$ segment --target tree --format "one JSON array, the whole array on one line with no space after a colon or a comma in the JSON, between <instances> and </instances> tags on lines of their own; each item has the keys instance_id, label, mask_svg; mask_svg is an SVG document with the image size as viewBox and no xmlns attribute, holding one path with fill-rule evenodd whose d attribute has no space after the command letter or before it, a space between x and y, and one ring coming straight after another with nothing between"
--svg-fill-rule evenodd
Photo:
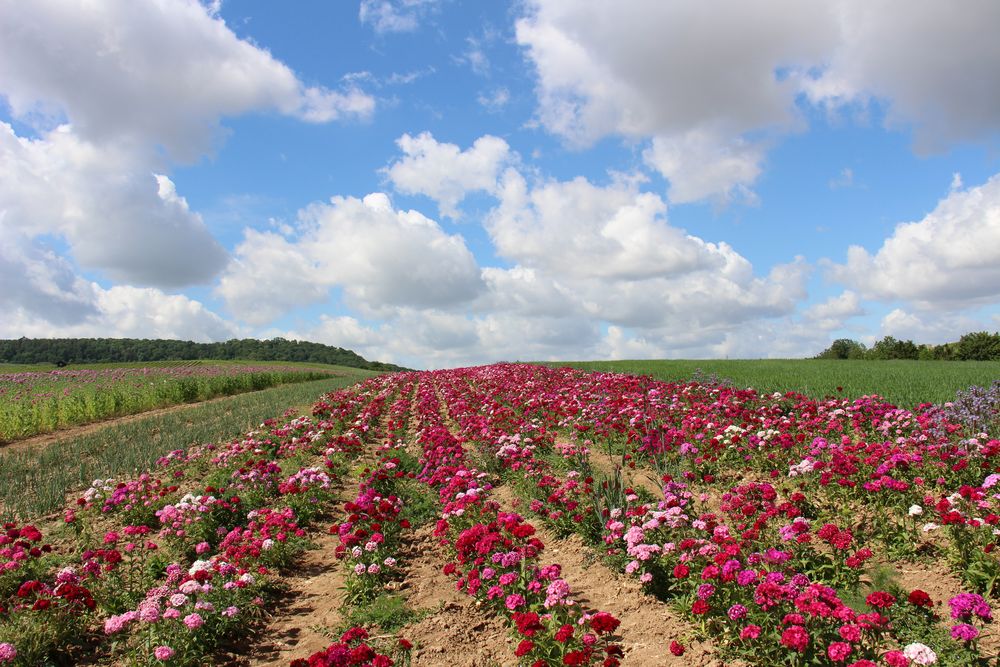
<instances>
[{"instance_id":1,"label":"tree","mask_svg":"<svg viewBox=\"0 0 1000 667\"><path fill-rule=\"evenodd\" d=\"M819 354L816 358L821 359L859 359L864 358L866 349L863 343L849 339L836 339L831 346Z\"/></svg>"},{"instance_id":2,"label":"tree","mask_svg":"<svg viewBox=\"0 0 1000 667\"><path fill-rule=\"evenodd\" d=\"M995 360L1000 359L1000 334L996 333L991 334L985 331L965 334L960 339L957 345L956 358L963 360Z\"/></svg>"}]
</instances>

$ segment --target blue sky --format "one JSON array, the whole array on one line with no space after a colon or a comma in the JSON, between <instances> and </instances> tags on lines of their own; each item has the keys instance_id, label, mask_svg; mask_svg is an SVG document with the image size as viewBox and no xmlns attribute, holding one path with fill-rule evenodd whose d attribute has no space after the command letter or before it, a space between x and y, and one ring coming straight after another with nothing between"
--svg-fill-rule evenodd
<instances>
[{"instance_id":1,"label":"blue sky","mask_svg":"<svg viewBox=\"0 0 1000 667\"><path fill-rule=\"evenodd\" d=\"M511 359L810 357L841 336L870 342L887 335L935 344L1000 326L1000 58L992 31L1000 22L1000 5L990 0L961 3L842 0L830 3L644 0L616 3L563 0L481 3L435 0L276 3L268 1L108 0L99 3L43 0L31 3L0 2L0 299L0 336L129 336L204 340L282 336L340 345L372 358L419 367L442 367Z\"/></svg>"}]
</instances>

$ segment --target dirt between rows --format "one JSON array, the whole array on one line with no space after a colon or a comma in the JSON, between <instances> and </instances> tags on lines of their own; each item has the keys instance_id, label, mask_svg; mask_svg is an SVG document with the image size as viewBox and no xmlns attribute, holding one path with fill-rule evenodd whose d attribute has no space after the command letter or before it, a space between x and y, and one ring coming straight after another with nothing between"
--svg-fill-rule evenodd
<instances>
[{"instance_id":1,"label":"dirt between rows","mask_svg":"<svg viewBox=\"0 0 1000 667\"><path fill-rule=\"evenodd\" d=\"M609 612L621 621L618 631L625 655L624 665L647 666L688 665L694 667L724 667L728 664L717 657L711 642L693 641L694 627L662 602L644 591L640 582L612 570L596 559L594 551L585 545L578 535L560 539L538 521L531 521L538 531L538 536L546 546L542 553L544 562L559 563L562 567L562 577L570 584L573 598L586 607ZM507 487L494 488L492 497L504 507L520 510L522 504ZM671 654L669 648L672 641L678 641L686 647L684 655L679 657Z\"/></svg>"}]
</instances>

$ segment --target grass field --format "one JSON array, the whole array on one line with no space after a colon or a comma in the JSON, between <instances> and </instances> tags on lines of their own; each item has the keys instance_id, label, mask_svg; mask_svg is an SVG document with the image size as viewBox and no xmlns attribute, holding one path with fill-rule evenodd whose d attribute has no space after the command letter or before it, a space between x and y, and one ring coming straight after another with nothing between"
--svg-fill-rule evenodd
<instances>
[{"instance_id":1,"label":"grass field","mask_svg":"<svg viewBox=\"0 0 1000 667\"><path fill-rule=\"evenodd\" d=\"M378 374L358 369L340 369L344 372L337 377L268 389L182 410L104 427L82 436L56 441L44 447L0 448L0 520L14 516L35 517L55 510L64 505L66 492L86 485L96 478L128 476L152 467L155 461L166 453L195 444L220 442L240 435L291 407L298 407L305 412L323 394Z\"/></svg>"},{"instance_id":2,"label":"grass field","mask_svg":"<svg viewBox=\"0 0 1000 667\"><path fill-rule=\"evenodd\" d=\"M697 371L730 379L739 387L752 387L761 391L796 391L817 398L828 396L857 397L876 394L899 406L913 407L922 402L941 403L954 399L956 391L975 385L988 387L994 380L1000 379L1000 362L805 360L770 360L642 360L587 362L562 362L546 364L552 366L568 366L588 370L648 375L660 380L673 381L690 379Z\"/></svg>"},{"instance_id":3,"label":"grass field","mask_svg":"<svg viewBox=\"0 0 1000 667\"><path fill-rule=\"evenodd\" d=\"M29 437L36 434L178 404L195 402L257 390L279 385L318 379L338 371L337 367L296 364L188 361L129 364L98 364L56 368L48 366L22 367L0 367L0 389L0 442Z\"/></svg>"}]
</instances>

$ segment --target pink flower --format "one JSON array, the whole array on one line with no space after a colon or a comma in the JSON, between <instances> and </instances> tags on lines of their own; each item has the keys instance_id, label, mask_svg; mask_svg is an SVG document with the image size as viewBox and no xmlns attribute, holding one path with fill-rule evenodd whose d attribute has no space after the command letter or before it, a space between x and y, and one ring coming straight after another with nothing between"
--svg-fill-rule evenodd
<instances>
[{"instance_id":1,"label":"pink flower","mask_svg":"<svg viewBox=\"0 0 1000 667\"><path fill-rule=\"evenodd\" d=\"M781 643L785 646L799 652L804 652L808 645L810 637L807 631L802 626L792 626L785 629L781 637Z\"/></svg>"},{"instance_id":2,"label":"pink flower","mask_svg":"<svg viewBox=\"0 0 1000 667\"><path fill-rule=\"evenodd\" d=\"M512 611L525 604L525 600L523 596L519 594L512 594L507 597L505 601L505 605L508 609Z\"/></svg>"},{"instance_id":3,"label":"pink flower","mask_svg":"<svg viewBox=\"0 0 1000 667\"><path fill-rule=\"evenodd\" d=\"M4 663L13 662L17 655L16 648L10 643L4 642L0 642L0 663Z\"/></svg>"},{"instance_id":4,"label":"pink flower","mask_svg":"<svg viewBox=\"0 0 1000 667\"><path fill-rule=\"evenodd\" d=\"M952 627L950 632L953 639L964 641L970 641L978 637L979 631L972 625L962 623L964 624L958 624Z\"/></svg>"},{"instance_id":5,"label":"pink flower","mask_svg":"<svg viewBox=\"0 0 1000 667\"><path fill-rule=\"evenodd\" d=\"M751 624L743 628L740 633L740 638L744 640L749 639L755 639L759 637L761 633L761 627L757 625Z\"/></svg>"},{"instance_id":6,"label":"pink flower","mask_svg":"<svg viewBox=\"0 0 1000 667\"><path fill-rule=\"evenodd\" d=\"M828 646L827 651L828 657L835 662L842 662L851 654L852 650L850 644L843 642L833 642Z\"/></svg>"},{"instance_id":7,"label":"pink flower","mask_svg":"<svg viewBox=\"0 0 1000 667\"><path fill-rule=\"evenodd\" d=\"M162 645L154 648L154 656L157 660L164 661L170 660L175 654L175 650L168 646Z\"/></svg>"},{"instance_id":8,"label":"pink flower","mask_svg":"<svg viewBox=\"0 0 1000 667\"><path fill-rule=\"evenodd\" d=\"M196 554L200 555L205 553L209 551L211 547L208 542L203 541L196 545L195 550Z\"/></svg>"},{"instance_id":9,"label":"pink flower","mask_svg":"<svg viewBox=\"0 0 1000 667\"><path fill-rule=\"evenodd\" d=\"M203 618L197 613L192 613L182 619L184 623L189 629L193 630L198 628L202 626L204 622Z\"/></svg>"}]
</instances>

